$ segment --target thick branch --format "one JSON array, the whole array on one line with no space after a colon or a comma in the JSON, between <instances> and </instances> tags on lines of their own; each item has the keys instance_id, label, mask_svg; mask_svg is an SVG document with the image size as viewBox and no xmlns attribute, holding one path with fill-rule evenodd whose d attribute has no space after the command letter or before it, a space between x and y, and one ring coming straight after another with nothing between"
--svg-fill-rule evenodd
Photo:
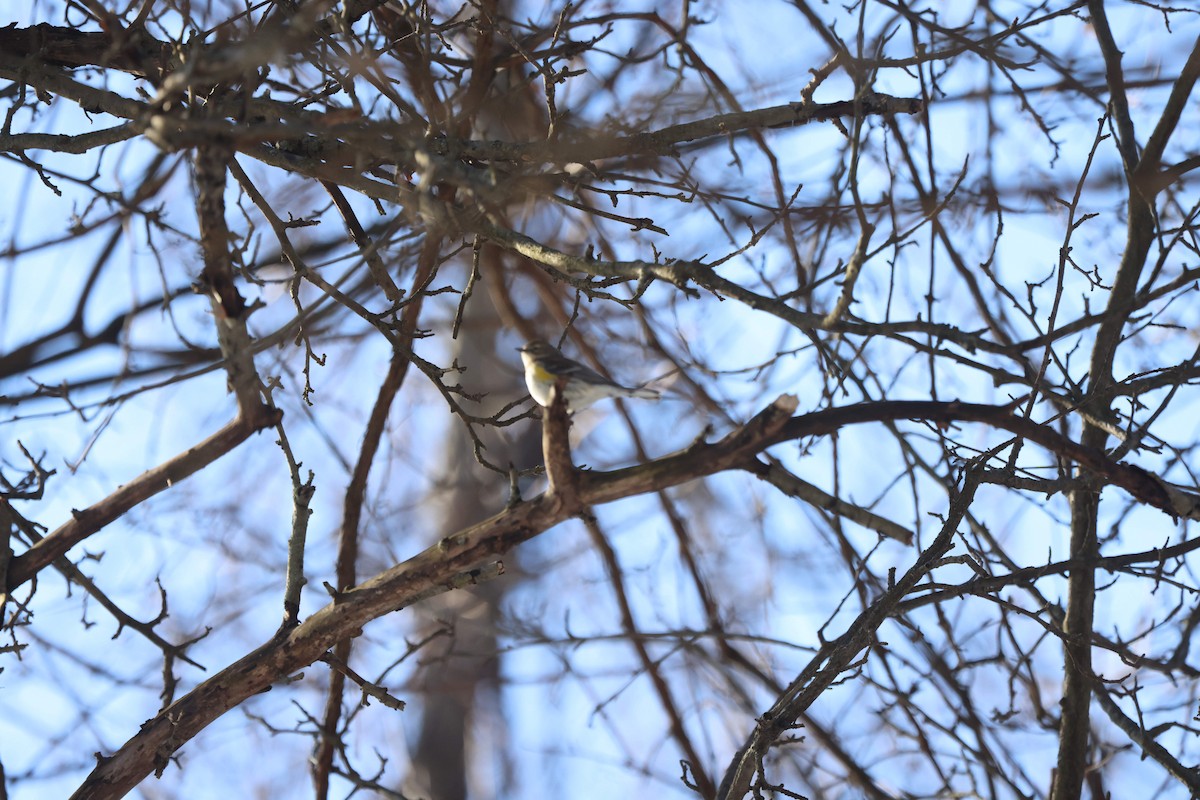
<instances>
[{"instance_id":1,"label":"thick branch","mask_svg":"<svg viewBox=\"0 0 1200 800\"><path fill-rule=\"evenodd\" d=\"M579 473L572 461L569 440L570 419L564 396L565 379L560 377L556 383L552 397L552 404L543 410L542 445L544 462L549 486L547 492L557 495L569 505L578 504L578 493Z\"/></svg>"},{"instance_id":2,"label":"thick branch","mask_svg":"<svg viewBox=\"0 0 1200 800\"><path fill-rule=\"evenodd\" d=\"M577 514L578 505L564 503L558 493L547 493L452 535L420 554L347 591L294 629L285 631L186 695L146 724L114 756L102 760L76 794L77 798L119 797L132 788L198 732L227 711L313 661L340 640L359 634L365 623L458 584L469 571ZM1013 416L1008 407L916 401L862 404L793 417L796 399L785 396L740 428L713 444L699 444L672 456L616 472L580 474L578 500L586 507L677 485L726 470L741 468L769 446L801 437L827 435L853 423L919 419L943 423L976 421L1014 432L1067 457L1079 460L1089 469L1151 504L1169 501L1157 482L1139 469L1109 461L1101 451L1091 451L1030 420Z\"/></svg>"}]
</instances>

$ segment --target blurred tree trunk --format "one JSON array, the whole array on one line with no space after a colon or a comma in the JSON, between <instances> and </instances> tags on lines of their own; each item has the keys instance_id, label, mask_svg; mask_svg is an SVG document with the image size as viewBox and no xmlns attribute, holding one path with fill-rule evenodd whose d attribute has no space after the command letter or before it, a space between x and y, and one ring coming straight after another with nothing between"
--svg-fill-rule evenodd
<instances>
[{"instance_id":1,"label":"blurred tree trunk","mask_svg":"<svg viewBox=\"0 0 1200 800\"><path fill-rule=\"evenodd\" d=\"M502 721L493 715L499 711L499 668L495 630L498 610L506 592L521 580L515 554L506 558L506 579L437 597L418 606L427 630L449 625L453 631L422 651L420 724L413 759L413 772L404 787L407 794L441 800L462 800L469 795L477 800L505 796L503 776L481 776L471 763L470 753L484 747L489 756L485 763L497 763L508 773L502 749L485 737L502 729ZM480 403L464 401L469 411L484 416L494 415L501 407L526 393L521 375L515 372L511 346L499 344L504 326L485 286L479 286L468 302L452 357L464 370L461 382L469 393L487 393ZM449 425L429 506L439 519L434 530L446 536L492 515L507 502L505 484L473 458L474 445L462 425ZM527 468L540 463L540 429L534 420L503 428L487 428L480 432L486 444L486 457L494 464ZM481 254L483 281L501 280L503 273L494 262L500 255L494 248L484 247ZM479 775L483 785L470 786L469 776Z\"/></svg>"}]
</instances>

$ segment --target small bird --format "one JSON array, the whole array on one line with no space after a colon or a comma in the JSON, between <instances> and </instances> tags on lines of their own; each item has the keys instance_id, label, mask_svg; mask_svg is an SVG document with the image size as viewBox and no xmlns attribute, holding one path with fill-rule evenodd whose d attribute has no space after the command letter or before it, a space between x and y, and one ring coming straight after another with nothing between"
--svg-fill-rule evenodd
<instances>
[{"instance_id":1,"label":"small bird","mask_svg":"<svg viewBox=\"0 0 1200 800\"><path fill-rule=\"evenodd\" d=\"M525 367L525 380L531 396L540 406L547 407L551 404L552 392L558 378L565 376L564 399L570 411L575 412L582 410L605 398L618 396L648 399L659 399L659 392L650 389L625 387L612 382L585 365L566 357L557 349L544 340L537 339L529 342L519 350Z\"/></svg>"}]
</instances>

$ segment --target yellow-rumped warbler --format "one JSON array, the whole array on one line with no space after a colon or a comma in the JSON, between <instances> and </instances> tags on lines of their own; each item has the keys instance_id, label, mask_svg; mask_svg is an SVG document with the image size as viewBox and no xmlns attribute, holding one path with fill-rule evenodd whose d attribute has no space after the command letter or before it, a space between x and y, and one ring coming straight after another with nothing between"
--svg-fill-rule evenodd
<instances>
[{"instance_id":1,"label":"yellow-rumped warbler","mask_svg":"<svg viewBox=\"0 0 1200 800\"><path fill-rule=\"evenodd\" d=\"M580 411L605 398L618 396L651 399L659 399L659 392L643 388L628 388L612 382L585 365L568 358L547 342L542 340L532 340L519 350L525 367L525 380L531 396L540 406L547 407L551 404L552 391L559 377L565 377L564 399L570 411Z\"/></svg>"}]
</instances>

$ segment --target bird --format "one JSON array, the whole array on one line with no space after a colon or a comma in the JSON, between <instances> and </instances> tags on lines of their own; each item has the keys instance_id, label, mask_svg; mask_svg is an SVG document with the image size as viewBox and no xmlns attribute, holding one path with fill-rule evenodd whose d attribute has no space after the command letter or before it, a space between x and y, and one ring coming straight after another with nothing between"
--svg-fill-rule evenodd
<instances>
[{"instance_id":1,"label":"bird","mask_svg":"<svg viewBox=\"0 0 1200 800\"><path fill-rule=\"evenodd\" d=\"M519 349L525 369L525 380L530 394L540 406L549 407L552 401L553 389L560 377L565 378L564 399L569 410L575 412L585 409L602 399L610 397L624 397L648 399L659 399L659 391L643 388L630 388L612 382L587 366L565 356L556 348L544 340L534 338Z\"/></svg>"}]
</instances>

